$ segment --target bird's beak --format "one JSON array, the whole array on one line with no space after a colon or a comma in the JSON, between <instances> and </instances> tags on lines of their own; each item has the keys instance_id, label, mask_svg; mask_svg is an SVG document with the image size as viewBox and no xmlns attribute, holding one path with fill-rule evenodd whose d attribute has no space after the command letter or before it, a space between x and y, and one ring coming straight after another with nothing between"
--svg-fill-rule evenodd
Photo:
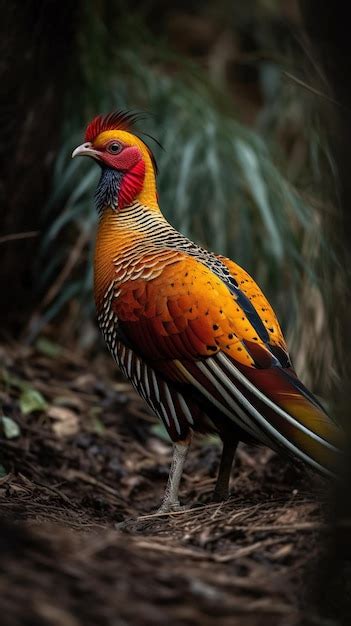
<instances>
[{"instance_id":1,"label":"bird's beak","mask_svg":"<svg viewBox=\"0 0 351 626\"><path fill-rule=\"evenodd\" d=\"M76 157L77 156L89 156L94 158L98 160L100 160L99 153L98 151L92 148L92 143L88 142L77 147L72 153L72 158Z\"/></svg>"}]
</instances>

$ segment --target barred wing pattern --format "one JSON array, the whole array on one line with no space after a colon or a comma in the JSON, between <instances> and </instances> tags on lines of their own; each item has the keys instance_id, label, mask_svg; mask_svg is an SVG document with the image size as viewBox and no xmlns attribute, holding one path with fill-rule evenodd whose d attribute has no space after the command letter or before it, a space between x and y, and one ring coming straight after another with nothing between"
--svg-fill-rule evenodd
<instances>
[{"instance_id":1,"label":"barred wing pattern","mask_svg":"<svg viewBox=\"0 0 351 626\"><path fill-rule=\"evenodd\" d=\"M148 405L152 411L163 423L173 441L181 440L186 438L191 427L202 418L204 432L217 431L215 424L205 416L201 416L201 412L193 400L179 390L179 385L169 382L132 348L129 341L123 336L124 341L120 340L121 331L118 324L118 318L111 308L114 290L114 282L110 287L106 294L104 307L98 317L99 324L106 342L114 359L121 371Z\"/></svg>"},{"instance_id":2,"label":"barred wing pattern","mask_svg":"<svg viewBox=\"0 0 351 626\"><path fill-rule=\"evenodd\" d=\"M169 384L159 376L157 372L134 352L133 350L118 342L116 353L116 360L122 372L131 382L133 386L152 410L164 424L171 437L174 441L185 438L188 432L190 427L194 426L194 421L198 412L189 400L185 400L184 395L177 390L172 384Z\"/></svg>"}]
</instances>

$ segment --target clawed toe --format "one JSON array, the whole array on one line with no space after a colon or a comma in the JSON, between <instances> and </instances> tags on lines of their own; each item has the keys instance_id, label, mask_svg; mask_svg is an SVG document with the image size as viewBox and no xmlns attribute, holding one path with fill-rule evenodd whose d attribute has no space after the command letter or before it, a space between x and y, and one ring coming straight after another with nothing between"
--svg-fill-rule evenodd
<instances>
[{"instance_id":1,"label":"clawed toe","mask_svg":"<svg viewBox=\"0 0 351 626\"><path fill-rule=\"evenodd\" d=\"M164 502L155 512L139 517L133 518L129 518L115 525L116 529L126 532L139 532L148 527L155 519L159 514L163 514L181 511L189 508L185 506L181 506L179 502Z\"/></svg>"}]
</instances>

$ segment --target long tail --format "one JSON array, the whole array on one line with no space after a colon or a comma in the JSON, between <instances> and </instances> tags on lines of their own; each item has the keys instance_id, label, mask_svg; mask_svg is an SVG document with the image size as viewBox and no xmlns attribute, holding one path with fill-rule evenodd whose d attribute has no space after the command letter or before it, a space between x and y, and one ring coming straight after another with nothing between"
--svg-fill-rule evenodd
<instances>
[{"instance_id":1,"label":"long tail","mask_svg":"<svg viewBox=\"0 0 351 626\"><path fill-rule=\"evenodd\" d=\"M264 369L241 366L222 352L213 357L204 361L178 363L183 375L190 382L219 409L250 435L275 449L280 448L300 458L322 474L335 474L339 465L342 437L342 431L331 419L318 401L304 386L291 368L272 367Z\"/></svg>"},{"instance_id":2,"label":"long tail","mask_svg":"<svg viewBox=\"0 0 351 626\"><path fill-rule=\"evenodd\" d=\"M297 377L293 369L285 369L277 367L267 369L237 368L232 364L228 364L230 369L234 384L238 385L243 395L248 401L247 409L252 414L257 412L262 417L258 420L266 433L272 437L279 446L298 456L323 474L334 474L339 464L342 438L340 429L332 420L319 402Z\"/></svg>"}]
</instances>

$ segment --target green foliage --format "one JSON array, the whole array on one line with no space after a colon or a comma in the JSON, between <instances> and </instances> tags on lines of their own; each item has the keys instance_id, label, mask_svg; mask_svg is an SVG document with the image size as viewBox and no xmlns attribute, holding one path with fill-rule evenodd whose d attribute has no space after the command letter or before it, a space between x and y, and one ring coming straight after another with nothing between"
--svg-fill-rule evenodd
<instances>
[{"instance_id":1,"label":"green foliage","mask_svg":"<svg viewBox=\"0 0 351 626\"><path fill-rule=\"evenodd\" d=\"M46 409L48 405L45 399L41 393L30 385L26 380L22 380L5 369L0 369L0 378L7 389L16 389L19 393L19 403L21 412L25 415L31 414L36 411L42 411Z\"/></svg>"},{"instance_id":2,"label":"green foliage","mask_svg":"<svg viewBox=\"0 0 351 626\"><path fill-rule=\"evenodd\" d=\"M42 411L47 408L47 404L44 398L40 392L33 388L28 385L26 385L22 392L20 396L19 401L21 412L25 415L30 414L36 411Z\"/></svg>"},{"instance_id":3,"label":"green foliage","mask_svg":"<svg viewBox=\"0 0 351 626\"><path fill-rule=\"evenodd\" d=\"M3 415L4 416L0 416L0 421L4 435L7 439L11 439L16 438L20 436L21 432L19 425L11 418ZM1 476L1 465L0 467L0 478Z\"/></svg>"},{"instance_id":4,"label":"green foliage","mask_svg":"<svg viewBox=\"0 0 351 626\"><path fill-rule=\"evenodd\" d=\"M45 337L39 337L36 343L36 349L43 355L53 359L57 357L61 354L62 348L57 344L51 341Z\"/></svg>"}]
</instances>

